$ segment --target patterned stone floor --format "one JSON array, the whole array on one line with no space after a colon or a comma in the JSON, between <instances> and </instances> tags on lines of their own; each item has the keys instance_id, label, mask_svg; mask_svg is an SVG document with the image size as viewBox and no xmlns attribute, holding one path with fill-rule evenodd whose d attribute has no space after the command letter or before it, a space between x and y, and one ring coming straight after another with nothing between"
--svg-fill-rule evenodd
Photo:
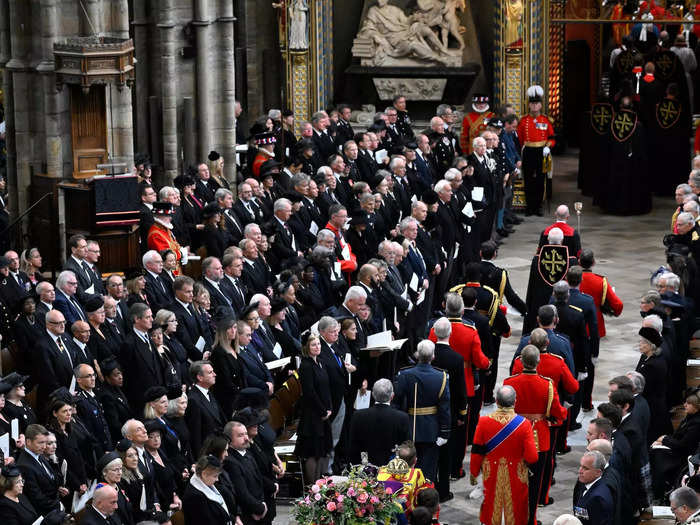
<instances>
[{"instance_id":1,"label":"patterned stone floor","mask_svg":"<svg viewBox=\"0 0 700 525\"><path fill-rule=\"evenodd\" d=\"M639 355L635 347L640 320L639 309L639 297L650 288L649 278L652 271L664 263L664 254L661 239L668 229L674 203L672 198L654 199L654 210L648 215L632 217L619 217L602 214L600 210L592 205L591 199L582 196L576 188L577 158L575 154L555 158L554 198L551 204L551 213L559 203L567 203L573 214L570 223L576 227L574 201L583 202L580 229L583 246L593 248L598 262L594 271L605 275L625 304L623 314L618 318L606 318L607 337L602 341L594 391L594 405L606 399L608 379L635 368ZM498 264L508 269L511 281L516 291L525 299L530 262L537 246L539 234L553 219L546 217L528 217L500 248ZM573 452L559 457L555 478L557 482L550 493L555 501L553 505L538 510L538 517L544 525L550 525L556 517L571 510L572 489L577 477L578 462L586 444L585 435L587 421L595 412L579 415L583 428L568 435ZM451 486L456 498L442 506L441 523L477 525L481 500L469 500L468 495L472 488L464 478ZM502 342L499 367L499 380L507 376L510 363L521 334L522 318L517 314L508 316L513 330L512 336ZM275 524L287 524L289 508L280 506Z\"/></svg>"}]
</instances>

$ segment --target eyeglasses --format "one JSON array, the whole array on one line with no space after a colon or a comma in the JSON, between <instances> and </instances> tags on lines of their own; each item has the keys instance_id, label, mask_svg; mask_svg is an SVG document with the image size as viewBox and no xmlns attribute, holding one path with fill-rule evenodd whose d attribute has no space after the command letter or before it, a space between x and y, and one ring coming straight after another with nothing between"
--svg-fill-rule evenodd
<instances>
[{"instance_id":1,"label":"eyeglasses","mask_svg":"<svg viewBox=\"0 0 700 525\"><path fill-rule=\"evenodd\" d=\"M64 321L46 321L50 324L59 325L65 325L66 323L65 319Z\"/></svg>"},{"instance_id":2,"label":"eyeglasses","mask_svg":"<svg viewBox=\"0 0 700 525\"><path fill-rule=\"evenodd\" d=\"M90 378L95 378L96 376L96 374L92 373L90 374L84 375L79 378L83 379Z\"/></svg>"}]
</instances>

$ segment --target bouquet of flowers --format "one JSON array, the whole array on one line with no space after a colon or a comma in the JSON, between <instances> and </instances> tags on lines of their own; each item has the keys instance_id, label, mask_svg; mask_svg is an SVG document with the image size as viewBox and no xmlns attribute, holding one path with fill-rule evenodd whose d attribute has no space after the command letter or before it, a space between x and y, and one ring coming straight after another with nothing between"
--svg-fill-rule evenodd
<instances>
[{"instance_id":1,"label":"bouquet of flowers","mask_svg":"<svg viewBox=\"0 0 700 525\"><path fill-rule=\"evenodd\" d=\"M293 512L293 517L298 524L323 525L349 525L372 524L385 525L390 523L395 515L403 512L400 502L394 494L392 488L385 487L383 483L377 480L377 469L372 466L353 466L346 477L339 481L326 477L318 480L309 488L307 496L298 500Z\"/></svg>"}]
</instances>

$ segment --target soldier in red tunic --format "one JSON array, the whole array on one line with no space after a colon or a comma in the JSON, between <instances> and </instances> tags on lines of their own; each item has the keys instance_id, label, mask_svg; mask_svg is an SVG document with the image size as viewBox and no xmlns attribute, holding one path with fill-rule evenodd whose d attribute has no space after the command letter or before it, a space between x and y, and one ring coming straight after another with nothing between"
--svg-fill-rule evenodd
<instances>
[{"instance_id":1,"label":"soldier in red tunic","mask_svg":"<svg viewBox=\"0 0 700 525\"><path fill-rule=\"evenodd\" d=\"M256 178L259 178L262 164L275 157L274 151L276 140L274 133L270 132L265 133L261 133L255 136L255 144L257 148L257 153L252 164L251 171Z\"/></svg>"},{"instance_id":2,"label":"soldier in red tunic","mask_svg":"<svg viewBox=\"0 0 700 525\"><path fill-rule=\"evenodd\" d=\"M590 295L593 299L596 309L599 336L601 340L606 334L605 324L603 313L617 317L621 315L623 308L623 303L605 277L592 272L591 268L595 263L594 254L591 249L583 249L580 255L579 262L583 269L582 281L579 287L581 292ZM595 363L593 362L587 369L588 375L584 381L582 405L585 411L593 409L592 400L592 390L594 382ZM597 356L591 356L597 361Z\"/></svg>"},{"instance_id":3,"label":"soldier in red tunic","mask_svg":"<svg viewBox=\"0 0 700 525\"><path fill-rule=\"evenodd\" d=\"M474 375L477 369L487 370L491 362L482 351L480 339L474 324L463 319L464 303L461 297L455 293L449 293L446 298L445 313L452 326L452 330L449 341L450 348L459 354L464 359L464 373L466 390L468 401L465 424L457 427L453 437L455 443L454 452L455 457L452 457L453 473L457 478L463 474L463 461L468 441L467 430L473 427L471 422L478 417L479 412L475 407L480 407L480 403L475 403L474 397L479 393L475 390ZM437 338L432 327L428 338L433 342L437 342Z\"/></svg>"},{"instance_id":4,"label":"soldier in red tunic","mask_svg":"<svg viewBox=\"0 0 700 525\"><path fill-rule=\"evenodd\" d=\"M472 448L470 467L472 484L476 484L476 478L481 471L484 487L484 500L481 507L479 522L486 525L526 525L528 521L528 468L526 464L536 463L538 456L531 424L526 418L515 413L516 393L511 386L503 386L496 393L497 410L490 414L479 419Z\"/></svg>"},{"instance_id":5,"label":"soldier in red tunic","mask_svg":"<svg viewBox=\"0 0 700 525\"><path fill-rule=\"evenodd\" d=\"M160 252L167 249L171 250L175 253L177 260L177 268L179 273L181 254L180 246L172 232L172 217L176 211L172 203L166 202L154 202L153 207L154 223L148 231L147 241L148 249Z\"/></svg>"},{"instance_id":6,"label":"soldier in red tunic","mask_svg":"<svg viewBox=\"0 0 700 525\"><path fill-rule=\"evenodd\" d=\"M481 135L486 129L488 122L496 115L491 111L489 111L489 96L482 94L474 94L472 104L473 111L467 113L463 119L460 135L460 146L464 156L471 154L473 139Z\"/></svg>"},{"instance_id":7,"label":"soldier in red tunic","mask_svg":"<svg viewBox=\"0 0 700 525\"><path fill-rule=\"evenodd\" d=\"M521 356L523 367L523 372L505 379L503 384L511 386L515 389L517 396L515 411L530 421L533 426L536 444L539 455L538 460L533 470L533 481L529 488L530 524L535 525L535 517L537 505L541 493L548 494L549 484L545 477L547 471L545 465L550 447L550 425L560 425L567 418L567 411L560 405L558 395L552 380L538 374L537 369L540 359L539 349L532 345L527 345L523 350Z\"/></svg>"},{"instance_id":8,"label":"soldier in red tunic","mask_svg":"<svg viewBox=\"0 0 700 525\"><path fill-rule=\"evenodd\" d=\"M551 159L550 149L555 144L553 127L550 120L546 116L541 114L543 90L541 86L536 85L528 88L527 93L529 100L529 114L523 117L518 124L517 132L522 148L522 171L524 179L526 202L526 215L536 214L542 217L541 205L544 197L545 181L545 171L544 166L547 159Z\"/></svg>"}]
</instances>

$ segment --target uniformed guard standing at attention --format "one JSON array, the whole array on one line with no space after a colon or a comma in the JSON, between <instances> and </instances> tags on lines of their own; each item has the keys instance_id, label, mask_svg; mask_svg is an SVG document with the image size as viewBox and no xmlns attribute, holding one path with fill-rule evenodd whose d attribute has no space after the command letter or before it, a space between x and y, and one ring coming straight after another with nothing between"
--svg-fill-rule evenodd
<instances>
[{"instance_id":1,"label":"uniformed guard standing at attention","mask_svg":"<svg viewBox=\"0 0 700 525\"><path fill-rule=\"evenodd\" d=\"M545 477L546 473L545 462L552 457L547 454L550 448L550 425L560 425L567 416L566 410L560 405L557 391L551 380L538 374L537 369L540 359L539 350L533 345L528 345L522 350L521 359L524 372L509 377L504 380L504 385L512 386L516 392L517 399L514 410L532 423L538 454L538 459L533 470L533 477L529 487L529 523L535 525L536 511L540 493L548 493L549 487Z\"/></svg>"},{"instance_id":2,"label":"uniformed guard standing at attention","mask_svg":"<svg viewBox=\"0 0 700 525\"><path fill-rule=\"evenodd\" d=\"M511 386L503 386L496 393L497 410L479 419L473 444L470 464L471 482L475 485L477 476L481 471L484 487L484 498L480 513L480 523L487 525L499 525L503 522L514 525L524 525L528 523L528 490L529 472L526 463L536 463L538 456L532 427L526 418L515 413L516 393Z\"/></svg>"},{"instance_id":3,"label":"uniformed guard standing at attention","mask_svg":"<svg viewBox=\"0 0 700 525\"><path fill-rule=\"evenodd\" d=\"M442 118L436 116L431 119L430 124L431 131L428 136L430 141L430 145L436 161L438 174L441 178L451 166L456 154L450 136L446 134L445 123Z\"/></svg>"},{"instance_id":4,"label":"uniformed guard standing at attention","mask_svg":"<svg viewBox=\"0 0 700 525\"><path fill-rule=\"evenodd\" d=\"M424 340L418 343L416 353L417 365L399 371L396 378L394 404L408 413L411 419L413 439L415 443L418 455L417 467L421 468L427 479L432 481L436 479L439 448L447 443L451 424L450 401L448 374L431 366L434 355L435 344L428 340Z\"/></svg>"},{"instance_id":5,"label":"uniformed guard standing at attention","mask_svg":"<svg viewBox=\"0 0 700 525\"><path fill-rule=\"evenodd\" d=\"M542 216L541 207L544 195L545 183L545 163L551 162L551 153L550 149L555 143L553 127L549 118L541 114L543 90L541 86L533 85L527 91L529 102L529 114L523 117L518 124L517 132L522 148L522 171L524 179L526 200L526 216L535 215Z\"/></svg>"}]
</instances>

